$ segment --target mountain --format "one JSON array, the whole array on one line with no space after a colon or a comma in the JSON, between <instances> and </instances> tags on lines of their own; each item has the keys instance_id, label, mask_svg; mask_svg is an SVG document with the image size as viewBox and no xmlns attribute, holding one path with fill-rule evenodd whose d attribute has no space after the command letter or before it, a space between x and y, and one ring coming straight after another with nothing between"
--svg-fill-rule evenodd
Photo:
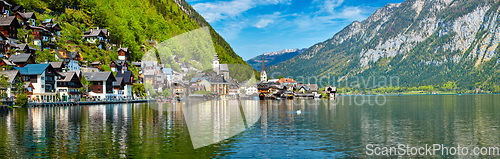
<instances>
[{"instance_id":1,"label":"mountain","mask_svg":"<svg viewBox=\"0 0 500 159\"><path fill-rule=\"evenodd\" d=\"M479 89L489 92L500 92L500 74L499 70L500 32L500 13L498 0L477 0L473 1L461 0L408 0L397 4L389 4L379 9L362 22L355 21L327 40L316 44L297 56L279 64L265 69L271 74L296 77L303 76L309 76L326 79L336 82L340 86L363 87L360 83L349 83L362 78L367 79L371 77L399 77L397 86L412 87L431 85L443 85L447 83L455 83L460 90L475 90ZM377 86L377 82L367 82L365 87L373 88ZM322 83L327 82L322 80L315 83ZM313 83L315 81L305 81Z\"/></svg>"},{"instance_id":2,"label":"mountain","mask_svg":"<svg viewBox=\"0 0 500 159\"><path fill-rule=\"evenodd\" d=\"M62 27L61 37L56 44L58 47L81 52L86 60L91 61L101 61L107 64L118 57L115 51L102 51L86 44L80 40L82 33L96 27L109 29L110 34L110 42L119 46L128 47L132 53L131 57L134 61L142 58L144 51L154 48L155 43L160 43L173 37L205 26L209 27L215 49L222 63L248 65L242 58L235 53L231 47L192 7L183 0L87 0L83 1L69 0L14 0L9 2L14 5L23 5L27 11L35 11L37 19L37 25L46 18L55 18Z\"/></svg>"},{"instance_id":3,"label":"mountain","mask_svg":"<svg viewBox=\"0 0 500 159\"><path fill-rule=\"evenodd\" d=\"M304 48L302 49L286 49L276 52L265 53L265 65L268 66L272 66L278 64L282 62L290 59L301 53L306 49ZM260 55L246 61L253 69L257 70L261 70L262 68L262 55Z\"/></svg>"}]
</instances>

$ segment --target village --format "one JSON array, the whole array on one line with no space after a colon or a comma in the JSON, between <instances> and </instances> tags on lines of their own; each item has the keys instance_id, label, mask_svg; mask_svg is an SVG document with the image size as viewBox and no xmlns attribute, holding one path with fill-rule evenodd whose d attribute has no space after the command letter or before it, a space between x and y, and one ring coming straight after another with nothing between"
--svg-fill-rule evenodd
<instances>
[{"instance_id":1,"label":"village","mask_svg":"<svg viewBox=\"0 0 500 159\"><path fill-rule=\"evenodd\" d=\"M64 29L59 26L56 19L37 19L34 12L26 12L23 6L13 6L4 1L0 1L0 7L4 8L0 20L0 66L2 70L0 74L4 81L0 90L2 98L8 101L14 101L17 95L25 93L30 103L70 102L81 101L122 101L147 98L169 101L175 98L187 97L191 99L282 99L305 98L320 98L325 95L331 98L335 97L336 87L326 87L320 91L318 85L298 83L290 78L268 79L265 71L264 58L260 79L256 84L240 83L230 77L228 64L220 64L216 53L213 59L213 71L209 72L197 71L194 77L187 77L190 68L180 63L181 71L175 71L171 68L167 68L155 61L131 61L130 57L132 53L128 48L109 43L110 33L106 28L91 28L80 36L86 43L96 45L98 49L117 51L118 60L113 60L107 65L112 71L104 71L102 61L88 61L82 57L80 52L74 52L59 48L54 43ZM49 50L56 60L55 62L36 62L37 53L43 50ZM18 29L32 34L34 38L32 43L20 43L18 36ZM140 70L135 77L132 68ZM41 25L37 25L36 21L41 21Z\"/></svg>"}]
</instances>

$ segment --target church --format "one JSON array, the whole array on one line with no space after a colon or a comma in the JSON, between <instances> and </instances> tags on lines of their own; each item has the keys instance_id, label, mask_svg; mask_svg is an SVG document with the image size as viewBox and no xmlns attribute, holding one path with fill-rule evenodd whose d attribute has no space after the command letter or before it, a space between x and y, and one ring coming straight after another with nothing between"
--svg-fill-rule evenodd
<instances>
[{"instance_id":1,"label":"church","mask_svg":"<svg viewBox=\"0 0 500 159\"><path fill-rule=\"evenodd\" d=\"M220 64L218 56L218 54L215 54L213 61L213 70L217 75L221 75L225 78L223 79L229 79L229 72L228 65L226 64Z\"/></svg>"}]
</instances>

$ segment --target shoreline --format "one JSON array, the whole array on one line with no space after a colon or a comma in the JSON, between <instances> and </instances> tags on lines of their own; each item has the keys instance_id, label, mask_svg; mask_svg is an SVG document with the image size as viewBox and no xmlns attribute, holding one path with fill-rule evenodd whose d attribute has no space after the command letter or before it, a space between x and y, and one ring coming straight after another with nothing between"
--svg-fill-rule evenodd
<instances>
[{"instance_id":1,"label":"shoreline","mask_svg":"<svg viewBox=\"0 0 500 159\"><path fill-rule=\"evenodd\" d=\"M36 106L34 107L41 106L65 106L84 105L89 105L108 104L112 104L131 103L144 103L154 101L156 101L156 99L146 99L144 100L133 100L115 101L87 101L69 102L50 102L38 103L30 102L29 101L28 106Z\"/></svg>"}]
</instances>

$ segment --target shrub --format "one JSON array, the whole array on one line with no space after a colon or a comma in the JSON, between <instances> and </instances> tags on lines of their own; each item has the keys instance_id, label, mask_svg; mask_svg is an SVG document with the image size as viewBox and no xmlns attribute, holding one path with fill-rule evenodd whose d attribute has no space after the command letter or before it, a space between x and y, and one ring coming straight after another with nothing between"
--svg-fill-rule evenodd
<instances>
[{"instance_id":1,"label":"shrub","mask_svg":"<svg viewBox=\"0 0 500 159\"><path fill-rule=\"evenodd\" d=\"M18 95L17 96L15 102L16 105L19 106L26 106L28 103L28 98L26 94L20 94Z\"/></svg>"}]
</instances>

